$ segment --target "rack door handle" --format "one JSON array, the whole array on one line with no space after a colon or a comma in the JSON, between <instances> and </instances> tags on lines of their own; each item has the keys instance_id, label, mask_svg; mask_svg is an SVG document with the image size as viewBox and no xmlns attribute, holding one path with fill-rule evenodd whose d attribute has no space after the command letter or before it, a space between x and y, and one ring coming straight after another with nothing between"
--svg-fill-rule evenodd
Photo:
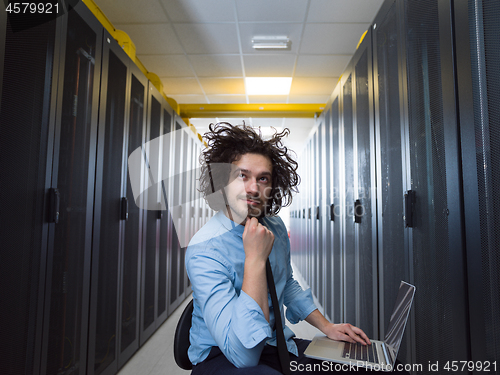
<instances>
[{"instance_id":1,"label":"rack door handle","mask_svg":"<svg viewBox=\"0 0 500 375\"><path fill-rule=\"evenodd\" d=\"M416 199L416 192L412 190L408 190L404 196L405 202L405 227L414 227L415 224L414 219L414 206Z\"/></svg>"},{"instance_id":2,"label":"rack door handle","mask_svg":"<svg viewBox=\"0 0 500 375\"><path fill-rule=\"evenodd\" d=\"M121 200L121 220L128 220L128 201L127 197L122 197Z\"/></svg>"},{"instance_id":3,"label":"rack door handle","mask_svg":"<svg viewBox=\"0 0 500 375\"><path fill-rule=\"evenodd\" d=\"M50 188L48 192L49 196L49 200L48 221L50 223L59 223L60 209L60 193L58 189L56 188Z\"/></svg>"},{"instance_id":4,"label":"rack door handle","mask_svg":"<svg viewBox=\"0 0 500 375\"><path fill-rule=\"evenodd\" d=\"M363 215L363 207L360 200L358 198L354 203L354 222L359 224L360 222L361 224L361 219Z\"/></svg>"}]
</instances>

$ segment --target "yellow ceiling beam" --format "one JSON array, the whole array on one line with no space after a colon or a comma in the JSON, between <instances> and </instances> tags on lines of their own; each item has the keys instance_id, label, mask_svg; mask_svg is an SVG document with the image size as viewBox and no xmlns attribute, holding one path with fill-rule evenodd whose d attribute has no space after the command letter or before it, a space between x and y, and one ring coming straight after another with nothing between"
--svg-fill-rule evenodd
<instances>
[{"instance_id":1,"label":"yellow ceiling beam","mask_svg":"<svg viewBox=\"0 0 500 375\"><path fill-rule=\"evenodd\" d=\"M217 117L230 118L254 117L267 118L277 118L281 117L294 118L314 118L317 114L319 117L326 104L179 104L180 116L184 118L213 118Z\"/></svg>"}]
</instances>

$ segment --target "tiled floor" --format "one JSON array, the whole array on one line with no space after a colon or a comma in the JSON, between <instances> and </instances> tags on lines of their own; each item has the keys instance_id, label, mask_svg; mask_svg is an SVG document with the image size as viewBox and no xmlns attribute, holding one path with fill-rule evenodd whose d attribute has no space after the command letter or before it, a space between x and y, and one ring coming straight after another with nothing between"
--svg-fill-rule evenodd
<instances>
[{"instance_id":1,"label":"tiled floor","mask_svg":"<svg viewBox=\"0 0 500 375\"><path fill-rule=\"evenodd\" d=\"M183 375L190 374L190 371L186 371L181 369L177 366L173 357L173 339L177 322L185 307L191 299L191 296L186 299L139 350L127 363L119 372L118 375ZM287 322L287 325L293 330L297 337L307 339L312 339L319 331L305 322L294 325ZM306 286L298 273L294 272L295 277L304 288Z\"/></svg>"}]
</instances>

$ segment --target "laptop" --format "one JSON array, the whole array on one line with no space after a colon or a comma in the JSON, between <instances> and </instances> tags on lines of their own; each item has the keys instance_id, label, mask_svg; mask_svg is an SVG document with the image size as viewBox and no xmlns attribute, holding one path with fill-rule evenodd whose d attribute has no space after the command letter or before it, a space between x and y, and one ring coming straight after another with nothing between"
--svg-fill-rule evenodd
<instances>
[{"instance_id":1,"label":"laptop","mask_svg":"<svg viewBox=\"0 0 500 375\"><path fill-rule=\"evenodd\" d=\"M414 298L415 286L402 281L400 285L398 294L386 333L384 341L370 340L372 345L353 344L346 342L333 340L324 335L316 335L304 353L307 357L334 362L351 366L363 367L369 369L384 371L391 371L393 370L402 339L409 316L410 309Z\"/></svg>"}]
</instances>

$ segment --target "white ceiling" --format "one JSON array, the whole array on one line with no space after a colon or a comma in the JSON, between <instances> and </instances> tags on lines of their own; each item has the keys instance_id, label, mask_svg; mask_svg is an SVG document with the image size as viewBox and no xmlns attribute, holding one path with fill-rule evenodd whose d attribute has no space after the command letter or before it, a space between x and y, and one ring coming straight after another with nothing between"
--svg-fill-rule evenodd
<instances>
[{"instance_id":1,"label":"white ceiling","mask_svg":"<svg viewBox=\"0 0 500 375\"><path fill-rule=\"evenodd\" d=\"M137 56L146 68L160 77L164 86L164 93L181 104L225 104L282 103L293 104L326 103L356 48L361 36L371 24L384 0L140 0L94 0L116 28L125 31L135 44ZM292 86L289 96L246 95L244 77L292 77ZM256 126L266 126L270 124L289 127L297 144L305 141L304 134L309 133L315 121L310 119L254 119L245 120ZM256 51L251 46L251 39L256 36L287 36L292 41L290 50ZM192 119L191 123L203 134L203 129L216 119Z\"/></svg>"}]
</instances>

